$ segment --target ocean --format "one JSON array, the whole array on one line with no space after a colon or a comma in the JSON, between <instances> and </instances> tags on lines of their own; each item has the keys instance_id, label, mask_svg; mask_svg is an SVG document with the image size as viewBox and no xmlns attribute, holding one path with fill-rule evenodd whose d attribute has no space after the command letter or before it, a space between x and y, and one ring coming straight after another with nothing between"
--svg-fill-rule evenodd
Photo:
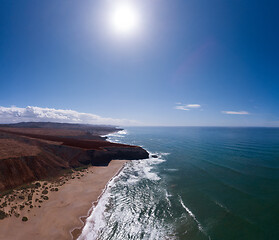
<instances>
[{"instance_id":1,"label":"ocean","mask_svg":"<svg viewBox=\"0 0 279 240\"><path fill-rule=\"evenodd\" d=\"M173 239L198 240L208 239L215 240L260 240L279 239L279 128L238 128L192 127L130 127L116 134L109 135L110 141L142 146L152 154L159 156L143 160L138 160L127 163L119 175L110 181L99 202L87 220L80 239L117 240L138 240L143 239L150 240L154 239L163 240Z\"/></svg>"}]
</instances>

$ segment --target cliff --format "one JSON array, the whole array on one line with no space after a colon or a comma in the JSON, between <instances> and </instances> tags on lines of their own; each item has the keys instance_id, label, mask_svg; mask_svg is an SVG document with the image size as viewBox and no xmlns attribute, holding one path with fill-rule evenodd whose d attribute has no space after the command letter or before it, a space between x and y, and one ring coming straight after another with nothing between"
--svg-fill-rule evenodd
<instances>
[{"instance_id":1,"label":"cliff","mask_svg":"<svg viewBox=\"0 0 279 240\"><path fill-rule=\"evenodd\" d=\"M15 127L0 125L0 192L12 188L37 180L58 176L63 172L63 170L84 166L90 164L97 166L106 166L113 159L126 159L128 160L148 158L148 154L142 147L113 143L106 141L96 134L89 134L88 128L81 129L65 128L64 130L61 124L58 129L39 127ZM117 129L111 127L110 131L116 131ZM94 129L90 126L91 130Z\"/></svg>"}]
</instances>

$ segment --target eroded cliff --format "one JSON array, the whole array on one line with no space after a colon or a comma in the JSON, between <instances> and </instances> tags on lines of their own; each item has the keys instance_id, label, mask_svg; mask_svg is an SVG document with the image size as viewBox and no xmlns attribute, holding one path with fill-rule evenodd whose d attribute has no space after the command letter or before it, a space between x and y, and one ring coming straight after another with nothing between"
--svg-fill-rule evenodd
<instances>
[{"instance_id":1,"label":"eroded cliff","mask_svg":"<svg viewBox=\"0 0 279 240\"><path fill-rule=\"evenodd\" d=\"M79 130L79 132L74 132L68 129L60 130L55 130L48 128L20 128L12 129L8 126L0 127L0 191L2 191L22 185L34 181L57 176L67 169L74 168L90 164L97 166L106 166L113 159L126 159L128 160L148 158L148 153L140 147L121 144L112 143L104 140L97 135L89 134L87 130Z\"/></svg>"}]
</instances>

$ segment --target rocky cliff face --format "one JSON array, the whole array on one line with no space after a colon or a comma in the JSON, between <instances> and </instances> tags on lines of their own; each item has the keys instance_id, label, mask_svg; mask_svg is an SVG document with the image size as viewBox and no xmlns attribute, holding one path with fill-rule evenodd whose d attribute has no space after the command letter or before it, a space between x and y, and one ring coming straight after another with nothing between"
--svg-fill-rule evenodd
<instances>
[{"instance_id":1,"label":"rocky cliff face","mask_svg":"<svg viewBox=\"0 0 279 240\"><path fill-rule=\"evenodd\" d=\"M139 147L127 148L123 147L119 148L116 147L108 149L98 150L84 150L76 148L61 146L57 146L48 146L48 150L44 149L41 153L35 156L25 156L13 158L1 159L0 162L0 192L12 188L37 180L40 180L45 178L57 176L63 170L91 164L95 166L107 166L112 159L123 159L132 160L148 158L148 153L143 149Z\"/></svg>"},{"instance_id":2,"label":"rocky cliff face","mask_svg":"<svg viewBox=\"0 0 279 240\"><path fill-rule=\"evenodd\" d=\"M121 146L123 147L107 147L101 150L88 150L87 153L90 157L92 165L97 166L101 166L108 165L108 164L112 159L133 160L141 159L145 159L149 157L149 155L146 150L145 150L140 147L125 147Z\"/></svg>"},{"instance_id":3,"label":"rocky cliff face","mask_svg":"<svg viewBox=\"0 0 279 240\"><path fill-rule=\"evenodd\" d=\"M132 160L148 158L148 153L140 147L121 144L117 144L108 142L107 141L78 139L69 137L66 140L58 136L55 142L55 137L51 136L44 137L35 135L33 137L29 134L11 133L0 131L0 138L1 142L7 142L10 144L0 144L0 192L12 188L37 180L44 179L50 177L58 176L66 169L74 168L90 164L97 166L107 166L112 159L123 159Z\"/></svg>"}]
</instances>

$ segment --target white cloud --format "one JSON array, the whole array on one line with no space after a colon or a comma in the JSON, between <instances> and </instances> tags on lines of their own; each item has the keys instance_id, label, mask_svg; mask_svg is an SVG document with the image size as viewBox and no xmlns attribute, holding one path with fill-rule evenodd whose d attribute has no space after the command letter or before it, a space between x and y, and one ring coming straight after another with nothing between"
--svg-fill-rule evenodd
<instances>
[{"instance_id":1,"label":"white cloud","mask_svg":"<svg viewBox=\"0 0 279 240\"><path fill-rule=\"evenodd\" d=\"M198 104L187 104L189 105L185 105L189 108L199 108L202 106Z\"/></svg>"},{"instance_id":2,"label":"white cloud","mask_svg":"<svg viewBox=\"0 0 279 240\"><path fill-rule=\"evenodd\" d=\"M199 108L202 106L199 104L188 104L186 105L181 103L177 103L175 104L179 106L175 106L175 109L188 111L194 108Z\"/></svg>"},{"instance_id":3,"label":"white cloud","mask_svg":"<svg viewBox=\"0 0 279 240\"><path fill-rule=\"evenodd\" d=\"M0 106L0 123L12 123L33 121L36 122L42 121L43 122L47 121L51 122L74 123L93 124L116 125L139 125L139 122L133 120L123 119L105 118L98 115L93 114L89 113L82 113L72 110L68 110L48 108L44 108L31 106L27 106L26 108L21 108L14 106L8 107L4 107Z\"/></svg>"},{"instance_id":4,"label":"white cloud","mask_svg":"<svg viewBox=\"0 0 279 240\"><path fill-rule=\"evenodd\" d=\"M223 114L236 115L249 115L250 113L246 111L222 111Z\"/></svg>"},{"instance_id":5,"label":"white cloud","mask_svg":"<svg viewBox=\"0 0 279 240\"><path fill-rule=\"evenodd\" d=\"M179 110L183 110L188 111L191 110L185 106L176 106L175 109Z\"/></svg>"}]
</instances>

